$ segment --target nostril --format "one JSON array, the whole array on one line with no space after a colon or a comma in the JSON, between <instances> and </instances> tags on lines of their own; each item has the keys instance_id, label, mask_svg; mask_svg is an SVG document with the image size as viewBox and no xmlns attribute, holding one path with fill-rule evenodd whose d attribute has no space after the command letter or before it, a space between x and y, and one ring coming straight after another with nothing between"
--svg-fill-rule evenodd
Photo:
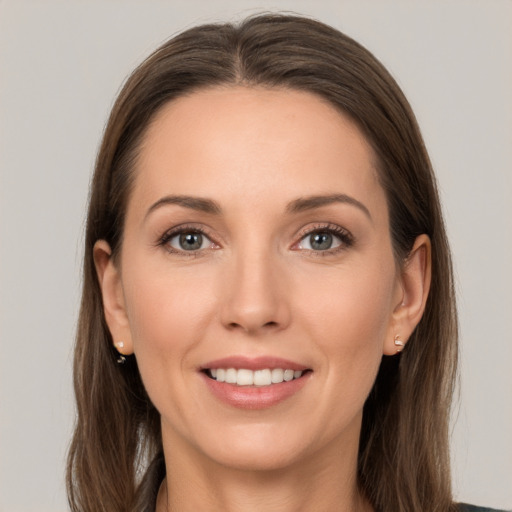
<instances>
[{"instance_id":1,"label":"nostril","mask_svg":"<svg viewBox=\"0 0 512 512\"><path fill-rule=\"evenodd\" d=\"M254 328L254 326L252 326L244 327L244 325L240 323L234 322L229 322L231 323L227 324L228 329L241 329L248 332L251 331L258 330L258 327ZM271 329L279 327L279 323L275 321L268 321L270 322L263 323L260 328L265 329Z\"/></svg>"}]
</instances>

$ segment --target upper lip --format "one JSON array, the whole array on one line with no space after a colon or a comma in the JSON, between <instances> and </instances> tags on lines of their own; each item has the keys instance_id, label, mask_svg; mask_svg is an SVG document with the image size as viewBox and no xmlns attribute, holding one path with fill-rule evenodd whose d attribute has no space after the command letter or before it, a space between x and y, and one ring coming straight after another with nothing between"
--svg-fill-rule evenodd
<instances>
[{"instance_id":1,"label":"upper lip","mask_svg":"<svg viewBox=\"0 0 512 512\"><path fill-rule=\"evenodd\" d=\"M240 355L218 359L208 362L201 366L200 370L223 368L247 369L253 371L265 369L273 369L277 368L286 369L291 369L295 371L304 371L310 368L309 367L299 363L278 357L270 356L249 357Z\"/></svg>"}]
</instances>

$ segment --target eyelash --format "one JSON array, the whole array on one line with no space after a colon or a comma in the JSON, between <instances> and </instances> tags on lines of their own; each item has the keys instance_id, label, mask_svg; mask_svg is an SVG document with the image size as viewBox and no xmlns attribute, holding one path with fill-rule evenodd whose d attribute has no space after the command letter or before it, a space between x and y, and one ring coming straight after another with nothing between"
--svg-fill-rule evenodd
<instances>
[{"instance_id":1,"label":"eyelash","mask_svg":"<svg viewBox=\"0 0 512 512\"><path fill-rule=\"evenodd\" d=\"M167 252L187 257L197 257L201 256L202 250L201 249L188 251L175 249L169 245L170 240L179 235L184 234L199 234L205 237L210 241L212 237L202 228L194 225L180 225L165 232L156 245L164 247Z\"/></svg>"},{"instance_id":2,"label":"eyelash","mask_svg":"<svg viewBox=\"0 0 512 512\"><path fill-rule=\"evenodd\" d=\"M324 250L302 249L309 253L321 257L332 255L349 248L354 244L354 237L349 231L337 225L329 223L325 223L306 229L299 234L299 241L294 243L292 247L298 246L305 238L320 233L326 233L334 236L340 240L340 245L336 247ZM196 257L200 256L204 249L193 250L189 251L175 249L168 245L170 240L179 235L184 234L198 234L202 235L215 244L205 230L200 227L193 225L182 225L171 229L163 234L156 245L164 247L170 254L176 254L188 257Z\"/></svg>"},{"instance_id":3,"label":"eyelash","mask_svg":"<svg viewBox=\"0 0 512 512\"><path fill-rule=\"evenodd\" d=\"M353 246L355 240L352 234L347 230L335 224L327 223L322 223L310 228L308 228L299 234L299 241L293 245L297 246L305 239L315 234L324 233L336 236L341 242L339 246L324 250L302 249L317 257L324 257L333 255L345 250Z\"/></svg>"}]
</instances>

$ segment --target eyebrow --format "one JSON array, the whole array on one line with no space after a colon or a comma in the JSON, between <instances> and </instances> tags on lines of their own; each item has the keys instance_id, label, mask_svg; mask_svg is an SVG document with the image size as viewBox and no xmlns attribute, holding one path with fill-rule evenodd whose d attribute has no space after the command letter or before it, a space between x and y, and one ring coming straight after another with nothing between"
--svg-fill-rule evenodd
<instances>
[{"instance_id":1,"label":"eyebrow","mask_svg":"<svg viewBox=\"0 0 512 512\"><path fill-rule=\"evenodd\" d=\"M299 198L289 203L286 209L290 213L296 213L309 210L336 203L340 203L352 205L359 209L372 221L372 217L368 209L364 204L352 197L345 194L334 194L330 195L317 195Z\"/></svg>"},{"instance_id":2,"label":"eyebrow","mask_svg":"<svg viewBox=\"0 0 512 512\"><path fill-rule=\"evenodd\" d=\"M182 195L170 195L162 198L155 202L148 210L145 216L146 219L152 212L161 207L167 205L176 205L210 214L219 215L222 211L219 205L213 200L204 198Z\"/></svg>"},{"instance_id":3,"label":"eyebrow","mask_svg":"<svg viewBox=\"0 0 512 512\"><path fill-rule=\"evenodd\" d=\"M349 204L358 208L372 221L372 217L368 209L364 204L352 197L345 194L333 194L329 195L318 195L303 197L299 198L288 203L286 210L289 213L297 213L329 205L335 203ZM218 203L210 199L184 195L168 195L155 202L148 210L145 216L146 219L152 212L161 207L167 205L175 205L202 212L215 215L220 215L222 210Z\"/></svg>"}]
</instances>

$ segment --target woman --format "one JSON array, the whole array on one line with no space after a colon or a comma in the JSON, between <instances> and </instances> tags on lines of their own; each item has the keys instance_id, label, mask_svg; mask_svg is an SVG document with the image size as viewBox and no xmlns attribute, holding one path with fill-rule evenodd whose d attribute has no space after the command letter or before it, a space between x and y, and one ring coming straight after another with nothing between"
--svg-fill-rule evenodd
<instances>
[{"instance_id":1,"label":"woman","mask_svg":"<svg viewBox=\"0 0 512 512\"><path fill-rule=\"evenodd\" d=\"M68 489L72 510L136 511L240 510L441 511L471 510L453 503L449 484L448 418L457 360L457 327L451 264L433 173L412 111L395 82L377 60L353 40L318 22L297 17L270 15L251 18L239 25L207 25L188 30L162 46L132 74L120 94L106 128L93 179L86 236L83 295L76 347L75 373L78 419L69 456Z\"/></svg>"}]
</instances>

